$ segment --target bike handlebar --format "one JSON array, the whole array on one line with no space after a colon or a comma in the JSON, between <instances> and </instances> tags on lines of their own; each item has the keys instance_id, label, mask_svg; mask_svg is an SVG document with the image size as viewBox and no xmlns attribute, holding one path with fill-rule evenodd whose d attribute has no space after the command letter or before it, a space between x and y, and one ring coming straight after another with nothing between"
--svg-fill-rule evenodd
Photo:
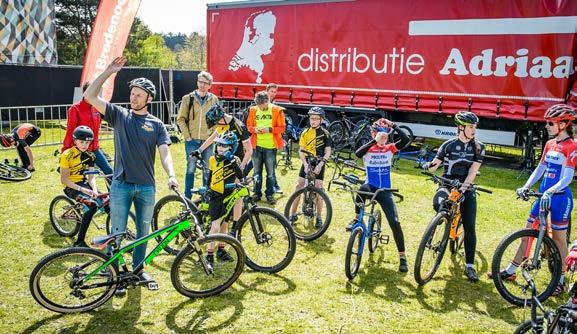
<instances>
[{"instance_id":1,"label":"bike handlebar","mask_svg":"<svg viewBox=\"0 0 577 334\"><path fill-rule=\"evenodd\" d=\"M449 185L452 187L456 188L460 188L463 184L463 183L456 179L450 179L440 176L434 174L430 172L425 171L421 172L421 173L430 177L432 181L440 185ZM492 194L492 190L480 187L474 184L470 184L469 190L478 191L487 193Z\"/></svg>"},{"instance_id":2,"label":"bike handlebar","mask_svg":"<svg viewBox=\"0 0 577 334\"><path fill-rule=\"evenodd\" d=\"M353 161L351 160L347 160L339 157L335 157L334 159L335 163L339 163L351 168L361 171L365 172L365 169L361 167Z\"/></svg>"}]
</instances>

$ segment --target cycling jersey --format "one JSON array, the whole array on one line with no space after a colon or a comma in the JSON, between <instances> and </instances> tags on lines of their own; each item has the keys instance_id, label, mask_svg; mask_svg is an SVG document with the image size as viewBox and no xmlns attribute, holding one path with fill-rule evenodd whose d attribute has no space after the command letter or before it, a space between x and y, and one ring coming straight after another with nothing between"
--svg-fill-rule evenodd
<instances>
[{"instance_id":1,"label":"cycling jersey","mask_svg":"<svg viewBox=\"0 0 577 334\"><path fill-rule=\"evenodd\" d=\"M436 158L443 161L444 171L443 177L451 179L457 179L462 182L464 182L469 172L470 166L475 162L482 163L485 152L485 147L483 143L476 141L463 142L458 138L454 138L448 140L442 144L438 151Z\"/></svg>"},{"instance_id":2,"label":"cycling jersey","mask_svg":"<svg viewBox=\"0 0 577 334\"><path fill-rule=\"evenodd\" d=\"M563 167L575 169L577 162L577 143L569 137L561 142L558 142L554 139L549 140L546 144L541 158L540 163L546 165L546 169L541 182L539 189L540 192L544 192L557 183L561 178ZM568 190L570 187L566 187L562 190Z\"/></svg>"},{"instance_id":3,"label":"cycling jersey","mask_svg":"<svg viewBox=\"0 0 577 334\"><path fill-rule=\"evenodd\" d=\"M385 146L381 147L375 144L369 148L367 152L363 157L363 161L365 166L367 177L367 183L377 188L391 188L391 182L390 175L393 156L398 150L395 144L386 144Z\"/></svg>"},{"instance_id":4,"label":"cycling jersey","mask_svg":"<svg viewBox=\"0 0 577 334\"><path fill-rule=\"evenodd\" d=\"M325 148L332 146L332 141L330 135L328 131L322 127L317 128L307 127L302 133L299 139L299 144L300 148L309 152L316 156L320 157L324 156Z\"/></svg>"},{"instance_id":5,"label":"cycling jersey","mask_svg":"<svg viewBox=\"0 0 577 334\"><path fill-rule=\"evenodd\" d=\"M208 183L211 190L219 194L224 194L225 190L224 186L227 184L234 183L235 179L239 179L243 176L242 172L239 167L240 161L239 159L235 157L235 162L231 162L227 160L218 161L215 156L211 156L208 163L209 171ZM227 193L231 191L226 190Z\"/></svg>"},{"instance_id":6,"label":"cycling jersey","mask_svg":"<svg viewBox=\"0 0 577 334\"><path fill-rule=\"evenodd\" d=\"M15 141L21 146L28 146L35 142L35 140L39 138L41 133L40 129L32 124L28 123L22 123L13 129L12 132Z\"/></svg>"},{"instance_id":7,"label":"cycling jersey","mask_svg":"<svg viewBox=\"0 0 577 334\"><path fill-rule=\"evenodd\" d=\"M64 151L61 155L60 160L60 168L69 168L69 180L75 183L85 182L86 178L84 173L89 167L93 167L95 162L95 157L93 153L88 151L84 152L80 151L75 145L69 149Z\"/></svg>"},{"instance_id":8,"label":"cycling jersey","mask_svg":"<svg viewBox=\"0 0 577 334\"><path fill-rule=\"evenodd\" d=\"M245 124L236 118L233 118L229 124L216 124L216 130L218 134L221 134L228 130L236 134L237 138L238 138L240 143L237 148L235 155L239 157L242 160L244 156L244 148L242 143L250 139L250 134Z\"/></svg>"}]
</instances>

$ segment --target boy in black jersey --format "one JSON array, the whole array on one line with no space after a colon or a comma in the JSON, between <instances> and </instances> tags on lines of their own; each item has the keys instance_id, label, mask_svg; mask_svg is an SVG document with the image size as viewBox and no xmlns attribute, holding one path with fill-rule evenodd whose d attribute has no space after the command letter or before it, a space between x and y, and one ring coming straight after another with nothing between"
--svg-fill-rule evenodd
<instances>
[{"instance_id":1,"label":"boy in black jersey","mask_svg":"<svg viewBox=\"0 0 577 334\"><path fill-rule=\"evenodd\" d=\"M478 281L478 276L474 268L474 260L476 245L476 233L475 229L476 219L476 193L470 189L481 165L485 152L484 144L474 139L479 118L473 113L463 111L455 114L455 123L458 128L458 136L443 143L439 149L437 155L434 160L429 163L424 165L423 168L428 169L434 172L442 162L444 169L443 177L450 179L457 179L463 184L459 190L464 194L464 199L460 206L464 231L464 241L466 262L465 269L465 274L470 281L474 282ZM436 211L441 201L448 196L448 190L440 187L434 198L433 203Z\"/></svg>"},{"instance_id":2,"label":"boy in black jersey","mask_svg":"<svg viewBox=\"0 0 577 334\"><path fill-rule=\"evenodd\" d=\"M216 144L214 155L209 158L209 167L208 182L210 194L209 207L209 214L213 220L209 234L228 232L228 223L223 221L226 208L222 202L232 191L232 189L227 189L226 185L235 183L236 180L242 178L243 174L240 168L240 159L234 155L238 144L238 138L232 131L226 131L213 140ZM233 260L224 248L224 244L219 244L216 254L219 259L225 261ZM208 248L207 261L214 264L214 244L211 243Z\"/></svg>"}]
</instances>

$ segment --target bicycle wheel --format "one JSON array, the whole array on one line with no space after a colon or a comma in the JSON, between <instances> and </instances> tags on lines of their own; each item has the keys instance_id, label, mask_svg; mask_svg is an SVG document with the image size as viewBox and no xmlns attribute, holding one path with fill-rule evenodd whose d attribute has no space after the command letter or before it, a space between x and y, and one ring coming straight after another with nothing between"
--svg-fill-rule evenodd
<instances>
[{"instance_id":1,"label":"bicycle wheel","mask_svg":"<svg viewBox=\"0 0 577 334\"><path fill-rule=\"evenodd\" d=\"M540 328L536 331L533 330L531 321L530 319L524 322L516 328L516 329L513 334L534 333L544 333L546 332L543 326L544 326L544 320L543 316L537 316L536 320L539 327Z\"/></svg>"},{"instance_id":2,"label":"bicycle wheel","mask_svg":"<svg viewBox=\"0 0 577 334\"><path fill-rule=\"evenodd\" d=\"M157 231L178 221L178 215L187 209L179 196L172 194L173 195L168 195L160 199L156 204L154 208L151 226L152 231ZM187 239L184 235L179 235L163 248L167 253L175 255L179 253L187 244ZM159 236L155 238L159 243L163 240L163 236ZM195 207L191 202L187 200L190 207L195 209Z\"/></svg>"},{"instance_id":3,"label":"bicycle wheel","mask_svg":"<svg viewBox=\"0 0 577 334\"><path fill-rule=\"evenodd\" d=\"M439 267L446 249L450 230L449 218L447 212L439 212L432 220L427 227L418 248L415 260L414 277L419 285L423 285L432 279Z\"/></svg>"},{"instance_id":4,"label":"bicycle wheel","mask_svg":"<svg viewBox=\"0 0 577 334\"><path fill-rule=\"evenodd\" d=\"M137 238L136 222L136 218L135 213L131 212L130 210L126 229L126 234L123 240L126 241L130 242L136 240ZM110 215L108 213L106 216L106 224L105 222L106 229L106 233L109 234L113 233L112 230L110 219ZM100 226L100 224L96 223L96 226ZM95 221L93 217L93 219L93 224Z\"/></svg>"},{"instance_id":5,"label":"bicycle wheel","mask_svg":"<svg viewBox=\"0 0 577 334\"><path fill-rule=\"evenodd\" d=\"M299 206L291 223L295 235L298 239L306 241L312 241L322 236L326 231L331 223L332 215L332 205L330 199L323 190L313 187L305 187L293 193L287 201L284 211L284 215L288 220L291 215L291 208L295 201L299 200ZM317 212L317 198L323 202L322 209L320 215ZM317 217L321 218L321 224L317 224Z\"/></svg>"},{"instance_id":6,"label":"bicycle wheel","mask_svg":"<svg viewBox=\"0 0 577 334\"><path fill-rule=\"evenodd\" d=\"M330 133L332 142L334 146L339 146L345 143L349 137L349 132L344 122L340 121L332 121L327 129L329 133Z\"/></svg>"},{"instance_id":7,"label":"bicycle wheel","mask_svg":"<svg viewBox=\"0 0 577 334\"><path fill-rule=\"evenodd\" d=\"M375 251L379 243L381 235L382 217L381 211L377 209L374 214L374 219L370 221L368 227L369 233L368 242L369 250L372 254Z\"/></svg>"},{"instance_id":8,"label":"bicycle wheel","mask_svg":"<svg viewBox=\"0 0 577 334\"><path fill-rule=\"evenodd\" d=\"M32 174L29 170L20 167L8 165L4 163L0 163L0 179L11 181L23 181L31 178Z\"/></svg>"},{"instance_id":9,"label":"bicycle wheel","mask_svg":"<svg viewBox=\"0 0 577 334\"><path fill-rule=\"evenodd\" d=\"M64 195L57 195L51 202L49 208L49 213L50 221L54 229L60 236L69 237L73 236L77 234L82 220L82 207L77 205L75 201Z\"/></svg>"},{"instance_id":10,"label":"bicycle wheel","mask_svg":"<svg viewBox=\"0 0 577 334\"><path fill-rule=\"evenodd\" d=\"M243 214L240 218L235 229L236 238L240 241L243 246L246 256L246 263L248 267L256 271L274 273L281 271L289 265L293 258L296 250L296 239L292 228L286 219L278 212L270 208L264 207L254 207ZM255 235L249 217L252 217L256 229L260 231L259 235Z\"/></svg>"},{"instance_id":11,"label":"bicycle wheel","mask_svg":"<svg viewBox=\"0 0 577 334\"><path fill-rule=\"evenodd\" d=\"M363 232L361 227L358 227L352 231L348 242L345 257L345 273L348 279L351 280L356 276L359 270L362 256L363 243Z\"/></svg>"},{"instance_id":12,"label":"bicycle wheel","mask_svg":"<svg viewBox=\"0 0 577 334\"><path fill-rule=\"evenodd\" d=\"M171 268L171 280L174 287L178 292L188 297L193 298L206 297L218 294L232 285L241 274L245 263L245 256L242 245L235 239L231 236L220 234L213 234L197 240L191 244L187 242L185 247L178 253ZM209 246L215 249L221 246L231 257L230 261L220 260L215 253L214 257L214 264L211 266L206 260L206 256Z\"/></svg>"},{"instance_id":13,"label":"bicycle wheel","mask_svg":"<svg viewBox=\"0 0 577 334\"><path fill-rule=\"evenodd\" d=\"M54 312L64 313L85 312L99 307L112 297L115 291L118 272L117 268L111 264L107 266L89 280L79 283L82 279L105 263L110 258L101 252L87 248L67 248L51 254L45 257L34 267L29 280L29 287L33 297L40 305Z\"/></svg>"},{"instance_id":14,"label":"bicycle wheel","mask_svg":"<svg viewBox=\"0 0 577 334\"><path fill-rule=\"evenodd\" d=\"M526 251L519 266L519 270L526 270L531 277L536 287L538 293L537 298L541 302L547 299L554 291L559 281L562 267L562 263L559 251L553 240L547 235L544 236L542 245L538 255L538 263L533 265L533 259L535 252L537 238L539 231L530 229L524 229L515 232L504 238L496 248L492 263L492 276L494 284L498 291L504 299L513 304L519 306L530 305L532 302L530 289L527 283L523 277L519 275L515 280L503 280L499 273L507 268L515 256L519 247L528 248L526 246L529 242L532 246Z\"/></svg>"},{"instance_id":15,"label":"bicycle wheel","mask_svg":"<svg viewBox=\"0 0 577 334\"><path fill-rule=\"evenodd\" d=\"M464 232L462 224L462 220L459 220L456 230L456 232L457 236L455 240L451 239L449 241L449 248L452 255L456 254L457 252L463 248L464 242Z\"/></svg>"}]
</instances>

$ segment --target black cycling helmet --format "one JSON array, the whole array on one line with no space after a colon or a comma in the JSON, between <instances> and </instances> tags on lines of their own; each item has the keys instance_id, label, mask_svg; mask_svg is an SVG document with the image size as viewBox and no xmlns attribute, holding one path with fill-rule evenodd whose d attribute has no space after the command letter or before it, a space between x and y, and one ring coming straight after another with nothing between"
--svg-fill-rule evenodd
<instances>
[{"instance_id":1,"label":"black cycling helmet","mask_svg":"<svg viewBox=\"0 0 577 334\"><path fill-rule=\"evenodd\" d=\"M138 87L144 90L154 99L156 94L156 89L154 84L149 79L143 77L139 78L136 78L129 82L129 88Z\"/></svg>"},{"instance_id":2,"label":"black cycling helmet","mask_svg":"<svg viewBox=\"0 0 577 334\"><path fill-rule=\"evenodd\" d=\"M90 141L94 140L94 135L93 130L86 126L79 126L74 130L73 134L73 138L77 140Z\"/></svg>"},{"instance_id":3,"label":"black cycling helmet","mask_svg":"<svg viewBox=\"0 0 577 334\"><path fill-rule=\"evenodd\" d=\"M205 117L206 122L209 128L211 128L216 125L221 118L223 118L225 113L223 109L219 104L215 104L206 112Z\"/></svg>"},{"instance_id":4,"label":"black cycling helmet","mask_svg":"<svg viewBox=\"0 0 577 334\"><path fill-rule=\"evenodd\" d=\"M4 147L11 147L13 141L13 137L10 135L8 135L0 134L0 144Z\"/></svg>"},{"instance_id":5,"label":"black cycling helmet","mask_svg":"<svg viewBox=\"0 0 577 334\"><path fill-rule=\"evenodd\" d=\"M459 126L465 126L479 123L479 119L474 113L467 111L461 111L456 114L454 120L456 125Z\"/></svg>"},{"instance_id":6,"label":"black cycling helmet","mask_svg":"<svg viewBox=\"0 0 577 334\"><path fill-rule=\"evenodd\" d=\"M557 104L548 108L544 116L545 119L548 120L560 122L561 121L572 121L576 119L576 113L574 109L568 105L564 104Z\"/></svg>"},{"instance_id":7,"label":"black cycling helmet","mask_svg":"<svg viewBox=\"0 0 577 334\"><path fill-rule=\"evenodd\" d=\"M324 118L325 116L325 112L321 107L315 106L316 107L312 107L308 112L308 115L318 115Z\"/></svg>"},{"instance_id":8,"label":"black cycling helmet","mask_svg":"<svg viewBox=\"0 0 577 334\"><path fill-rule=\"evenodd\" d=\"M234 132L230 131L225 131L217 136L217 138L213 141L217 144L227 145L231 147L230 151L234 154L236 151L238 147L238 138L236 134ZM218 153L217 149L217 145L215 145L214 150L215 157L220 160L221 157Z\"/></svg>"}]
</instances>

